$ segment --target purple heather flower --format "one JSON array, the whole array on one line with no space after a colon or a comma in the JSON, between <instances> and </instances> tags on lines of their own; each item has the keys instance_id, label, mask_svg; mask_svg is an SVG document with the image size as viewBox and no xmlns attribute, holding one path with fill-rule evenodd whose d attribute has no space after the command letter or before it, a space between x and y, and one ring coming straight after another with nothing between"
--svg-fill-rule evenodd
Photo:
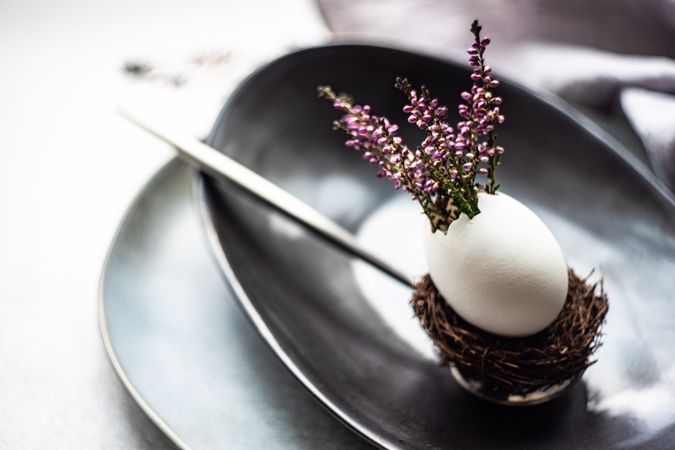
<instances>
[{"instance_id":1,"label":"purple heather flower","mask_svg":"<svg viewBox=\"0 0 675 450\"><path fill-rule=\"evenodd\" d=\"M425 132L426 136L420 145L411 150L397 134L399 128L386 118L371 114L370 105L356 105L350 97L344 94L337 95L328 87L319 87L320 95L332 101L335 107L345 114L335 124L335 128L344 131L348 136L345 145L361 152L364 159L377 167L377 176L392 179L395 188L407 191L421 204L425 212L432 220L433 228L445 230L456 216L448 216L458 196L461 201L456 205L471 218L479 212L477 206L477 189L484 189L491 194L497 190L493 174L505 149L495 144L495 126L505 121L499 107L503 100L492 92L500 83L491 76L492 69L484 63L484 53L490 42L489 38L480 36L481 28L475 20L471 28L475 40L467 50L471 72L472 88L460 94L462 101L457 110L461 119L453 128L448 122L448 109L423 86L415 91L407 79L397 78L395 86L406 95L408 102L402 109L408 115L407 120ZM478 175L487 176L487 182L484 186L475 180Z\"/></svg>"}]
</instances>

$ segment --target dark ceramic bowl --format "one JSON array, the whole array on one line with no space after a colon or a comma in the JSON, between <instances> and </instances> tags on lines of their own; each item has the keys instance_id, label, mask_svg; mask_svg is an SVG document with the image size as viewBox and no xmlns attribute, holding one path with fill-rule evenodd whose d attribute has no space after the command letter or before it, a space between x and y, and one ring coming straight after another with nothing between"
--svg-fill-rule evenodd
<instances>
[{"instance_id":1,"label":"dark ceramic bowl","mask_svg":"<svg viewBox=\"0 0 675 450\"><path fill-rule=\"evenodd\" d=\"M498 136L507 151L498 175L504 190L537 212L557 236L570 265L582 273L596 267L604 277L611 305L599 360L567 394L544 405L515 409L492 405L468 395L412 336L417 332L388 313L407 307L408 291L381 274L372 273L323 240L225 182L203 178L200 188L206 227L215 254L252 323L292 373L342 421L375 444L388 448L588 448L665 447L675 442L674 339L675 201L648 172L628 158L617 143L568 107L542 97L506 81L499 89L507 120ZM410 249L419 231L410 225L411 203L387 182L374 178L372 169L355 152L342 148L343 137L330 130L337 113L316 95L316 85L327 84L349 92L381 114L405 125L402 95L392 87L394 76L403 75L426 85L446 104L456 104L459 92L468 86L469 69L443 60L387 48L348 45L309 49L286 56L257 71L238 88L216 123L208 143L303 199L383 252L394 249L390 257L405 265L416 258L400 249ZM404 126L404 139L417 139L416 132Z\"/></svg>"}]
</instances>

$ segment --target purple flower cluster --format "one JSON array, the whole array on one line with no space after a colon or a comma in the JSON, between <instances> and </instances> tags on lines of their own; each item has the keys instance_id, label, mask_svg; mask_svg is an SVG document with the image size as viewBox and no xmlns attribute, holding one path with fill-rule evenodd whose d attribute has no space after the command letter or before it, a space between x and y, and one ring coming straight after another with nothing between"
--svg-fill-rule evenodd
<instances>
[{"instance_id":1,"label":"purple flower cluster","mask_svg":"<svg viewBox=\"0 0 675 450\"><path fill-rule=\"evenodd\" d=\"M394 181L396 188L405 190L414 194L429 195L434 194L438 189L438 184L431 179L426 166L403 142L401 137L397 135L399 125L392 124L386 117L382 117L372 114L370 106L362 106L354 103L350 97L344 94L336 95L328 86L323 86L319 88L322 97L332 100L335 108L345 113L342 118L334 123L336 129L344 131L348 136L345 145L362 153L362 157L378 168L377 177L386 177Z\"/></svg>"},{"instance_id":2,"label":"purple flower cluster","mask_svg":"<svg viewBox=\"0 0 675 450\"><path fill-rule=\"evenodd\" d=\"M409 103L403 107L403 111L409 114L408 122L414 124L422 130L427 132L427 136L421 144L419 150L424 152L435 166L446 161L447 151L454 147L454 130L447 122L448 107L440 105L438 99L431 97L427 89L422 87L421 95L411 88L407 80L399 78L396 81L396 86L408 95Z\"/></svg>"},{"instance_id":3,"label":"purple flower cluster","mask_svg":"<svg viewBox=\"0 0 675 450\"><path fill-rule=\"evenodd\" d=\"M492 90L499 86L499 81L491 77L491 67L485 64L484 53L490 42L489 37L481 38L480 34L481 28L475 20L470 28L476 40L467 51L470 65L473 69L470 77L473 82L470 92L462 92L461 97L465 103L459 105L458 110L459 115L464 119L456 124L459 131L456 144L463 143L465 148L471 149L464 155L469 159L467 172L472 171L482 175L487 175L488 182L484 189L490 193L495 193L497 188L494 178L494 171L499 162L500 155L504 152L503 147L496 145L495 126L504 122L504 116L500 113L501 97L494 96Z\"/></svg>"},{"instance_id":4,"label":"purple flower cluster","mask_svg":"<svg viewBox=\"0 0 675 450\"><path fill-rule=\"evenodd\" d=\"M481 28L475 20L471 28L475 41L468 50L473 85L470 91L461 93L462 102L458 109L461 119L454 128L448 123L448 109L423 86L415 91L407 79L397 78L395 86L406 95L408 102L402 109L408 116L408 121L426 133L425 140L412 151L397 134L399 128L386 118L372 114L369 106L356 105L352 98L345 94L336 95L329 86L319 86L319 95L333 102L334 107L345 114L333 124L348 135L346 146L361 152L363 157L378 168L378 176L393 179L396 188L406 190L420 203L431 222L433 230L445 230L464 211L470 218L479 213L477 195L479 191L495 193L499 186L495 184L494 173L504 149L496 144L495 126L504 122L504 116L500 113L501 98L493 95L493 89L499 86L499 82L491 77L491 68L485 64L483 54L490 40L480 37ZM478 175L485 176L488 182L484 185L476 181Z\"/></svg>"}]
</instances>

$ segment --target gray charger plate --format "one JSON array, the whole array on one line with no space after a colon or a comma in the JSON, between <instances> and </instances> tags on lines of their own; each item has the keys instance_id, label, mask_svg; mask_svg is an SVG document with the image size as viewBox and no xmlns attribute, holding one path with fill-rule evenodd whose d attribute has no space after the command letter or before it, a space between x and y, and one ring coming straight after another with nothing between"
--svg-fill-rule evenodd
<instances>
[{"instance_id":1,"label":"gray charger plate","mask_svg":"<svg viewBox=\"0 0 675 450\"><path fill-rule=\"evenodd\" d=\"M604 276L611 303L600 360L568 394L545 405L520 409L495 406L468 396L433 359L410 327L411 317L390 318L389 311L405 309L410 292L383 275L370 271L310 232L228 184L205 177L201 185L201 197L211 246L247 315L280 359L322 403L365 438L386 448L663 448L675 443L675 311L675 204L673 196L611 139L564 105L542 98L508 81L500 89L507 121L499 136L507 151L498 178L504 190L537 211L558 238L570 264L582 273L597 268ZM403 98L392 86L395 75L406 75L414 82L425 83L445 104L456 104L460 90L467 88L467 68L423 55L379 47L346 45L311 49L285 56L255 73L238 88L214 126L209 143L300 197L400 264L415 262L415 237L421 232L411 223L409 201L384 181L375 179L372 169L354 152L342 148L343 137L331 131L331 121L338 116L328 103L315 97L316 85L330 84L373 106L373 110L404 124ZM416 133L405 126L404 137L413 140Z\"/></svg>"},{"instance_id":2,"label":"gray charger plate","mask_svg":"<svg viewBox=\"0 0 675 450\"><path fill-rule=\"evenodd\" d=\"M255 332L236 305L232 292L213 262L202 234L199 216L194 204L192 171L179 161L172 161L152 179L130 207L111 246L102 274L99 302L100 325L106 349L121 380L144 411L178 447L200 449L360 449L371 447L336 421L288 372Z\"/></svg>"}]
</instances>

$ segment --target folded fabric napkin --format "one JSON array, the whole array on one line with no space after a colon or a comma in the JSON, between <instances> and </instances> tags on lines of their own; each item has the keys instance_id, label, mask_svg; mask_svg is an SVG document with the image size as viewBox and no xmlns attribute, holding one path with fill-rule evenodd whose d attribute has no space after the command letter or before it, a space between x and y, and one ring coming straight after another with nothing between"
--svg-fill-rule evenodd
<instances>
[{"instance_id":1,"label":"folded fabric napkin","mask_svg":"<svg viewBox=\"0 0 675 450\"><path fill-rule=\"evenodd\" d=\"M580 105L605 110L618 103L643 144L654 172L671 190L675 190L675 0L638 1L634 0L519 0L507 2L491 0L457 0L450 2L439 0L391 0L385 3L375 0L350 1L344 0L319 0L326 21L338 38L363 38L421 50L453 58L464 58L464 50L468 41L468 25L475 17L480 19L489 35L494 38L490 50L490 61L500 72L532 88L550 90L565 99Z\"/></svg>"}]
</instances>

